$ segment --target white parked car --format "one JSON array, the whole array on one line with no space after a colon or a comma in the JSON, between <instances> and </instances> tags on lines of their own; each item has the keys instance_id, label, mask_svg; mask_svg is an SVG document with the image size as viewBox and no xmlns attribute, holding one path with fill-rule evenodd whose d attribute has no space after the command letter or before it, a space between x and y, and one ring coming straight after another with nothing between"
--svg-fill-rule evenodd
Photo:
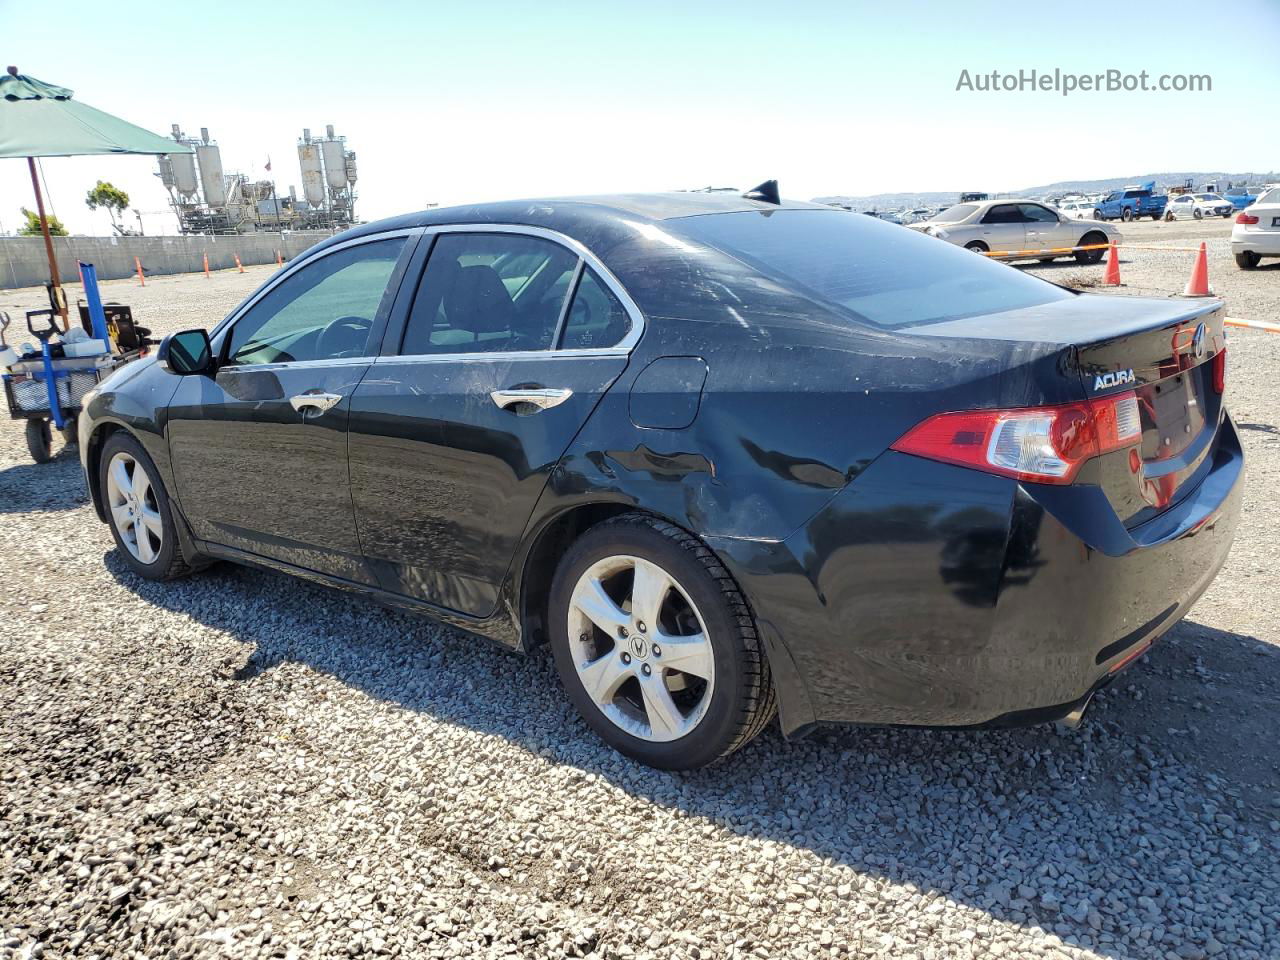
<instances>
[{"instance_id":1,"label":"white parked car","mask_svg":"<svg viewBox=\"0 0 1280 960\"><path fill-rule=\"evenodd\" d=\"M1081 221L1038 202L1005 199L956 204L925 222L910 225L910 229L917 230L980 253L1049 249L1121 242L1120 230L1106 222ZM1096 263L1102 259L1105 249L1075 252L1074 257L1080 263ZM1038 259L1046 262L1068 254L1027 254L1006 259Z\"/></svg>"},{"instance_id":2,"label":"white parked car","mask_svg":"<svg viewBox=\"0 0 1280 960\"><path fill-rule=\"evenodd\" d=\"M1094 220L1095 203L1083 200L1062 202L1057 209L1073 219L1084 220Z\"/></svg>"},{"instance_id":3,"label":"white parked car","mask_svg":"<svg viewBox=\"0 0 1280 960\"><path fill-rule=\"evenodd\" d=\"M1275 187L1258 196L1255 202L1237 215L1231 237L1232 252L1239 267L1243 269L1254 269L1262 257L1280 257L1280 187Z\"/></svg>"},{"instance_id":4,"label":"white parked car","mask_svg":"<svg viewBox=\"0 0 1280 960\"><path fill-rule=\"evenodd\" d=\"M1164 218L1167 222L1177 219L1200 219L1209 216L1229 217L1234 209L1230 200L1213 193L1194 193L1170 197L1166 206Z\"/></svg>"}]
</instances>

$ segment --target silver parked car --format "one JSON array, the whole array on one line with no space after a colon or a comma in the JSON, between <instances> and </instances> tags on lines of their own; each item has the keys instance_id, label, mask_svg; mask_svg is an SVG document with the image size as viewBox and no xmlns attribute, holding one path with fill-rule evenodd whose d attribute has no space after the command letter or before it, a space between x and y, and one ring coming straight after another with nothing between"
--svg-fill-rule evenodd
<instances>
[{"instance_id":1,"label":"silver parked car","mask_svg":"<svg viewBox=\"0 0 1280 960\"><path fill-rule=\"evenodd\" d=\"M1003 199L956 204L926 221L910 225L910 229L917 230L980 253L1053 249L1121 242L1120 230L1108 223L1075 219L1042 203L1012 199ZM1081 263L1097 263L1106 251L1098 249L1074 253L1074 258ZM1007 259L1038 259L1046 262L1068 254L1025 254Z\"/></svg>"}]
</instances>

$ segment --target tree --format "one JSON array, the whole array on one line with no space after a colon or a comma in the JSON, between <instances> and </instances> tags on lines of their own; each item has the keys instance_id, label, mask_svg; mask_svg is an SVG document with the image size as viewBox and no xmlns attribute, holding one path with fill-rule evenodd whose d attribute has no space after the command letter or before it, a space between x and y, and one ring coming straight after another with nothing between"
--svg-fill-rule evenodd
<instances>
[{"instance_id":1,"label":"tree","mask_svg":"<svg viewBox=\"0 0 1280 960\"><path fill-rule=\"evenodd\" d=\"M94 188L86 194L86 204L90 210L95 210L101 207L106 209L111 218L113 229L120 233L121 228L117 221L118 218L128 206L130 201L128 194L108 182L99 180Z\"/></svg>"},{"instance_id":2,"label":"tree","mask_svg":"<svg viewBox=\"0 0 1280 960\"><path fill-rule=\"evenodd\" d=\"M40 221L38 213L22 207L20 211L25 220L25 224L17 231L19 236L42 236ZM47 217L50 236L68 236L68 231L58 218L51 215Z\"/></svg>"}]
</instances>

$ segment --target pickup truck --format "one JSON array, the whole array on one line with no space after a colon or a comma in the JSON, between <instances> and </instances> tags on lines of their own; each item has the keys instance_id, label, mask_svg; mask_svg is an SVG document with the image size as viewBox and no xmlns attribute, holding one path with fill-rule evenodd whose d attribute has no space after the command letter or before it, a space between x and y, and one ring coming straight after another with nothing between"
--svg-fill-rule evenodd
<instances>
[{"instance_id":1,"label":"pickup truck","mask_svg":"<svg viewBox=\"0 0 1280 960\"><path fill-rule=\"evenodd\" d=\"M1164 213L1168 198L1162 194L1158 195L1154 193L1154 181L1144 184L1127 186L1122 189L1113 191L1096 205L1093 216L1095 220L1105 220L1120 219L1126 222L1144 216L1148 216L1158 221Z\"/></svg>"}]
</instances>

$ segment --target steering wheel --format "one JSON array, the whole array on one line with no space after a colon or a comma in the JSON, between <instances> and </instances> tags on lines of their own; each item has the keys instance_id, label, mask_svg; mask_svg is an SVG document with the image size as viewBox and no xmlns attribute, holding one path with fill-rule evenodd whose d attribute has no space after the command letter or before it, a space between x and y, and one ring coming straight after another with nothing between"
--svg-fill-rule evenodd
<instances>
[{"instance_id":1,"label":"steering wheel","mask_svg":"<svg viewBox=\"0 0 1280 960\"><path fill-rule=\"evenodd\" d=\"M334 320L321 331L317 339L316 347L317 357L324 359L360 356L368 341L368 335L372 325L371 321L357 316L346 316Z\"/></svg>"}]
</instances>

